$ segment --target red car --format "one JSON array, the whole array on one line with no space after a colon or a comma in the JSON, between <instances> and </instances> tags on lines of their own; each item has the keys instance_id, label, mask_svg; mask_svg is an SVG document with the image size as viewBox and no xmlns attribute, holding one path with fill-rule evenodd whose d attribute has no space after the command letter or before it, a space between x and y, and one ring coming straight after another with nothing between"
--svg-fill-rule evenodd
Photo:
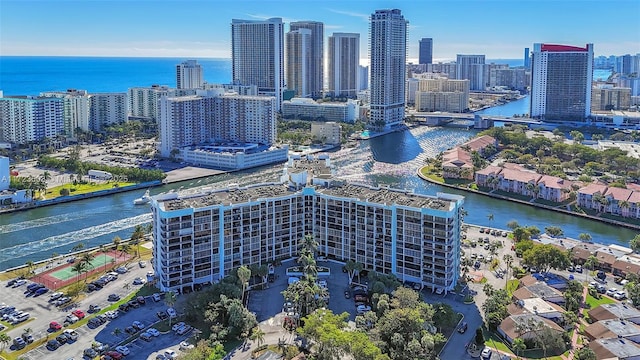
<instances>
[{"instance_id":1,"label":"red car","mask_svg":"<svg viewBox=\"0 0 640 360\"><path fill-rule=\"evenodd\" d=\"M85 316L84 312L78 309L78 310L73 311L72 314L77 317L79 318L77 319L83 319Z\"/></svg>"},{"instance_id":2,"label":"red car","mask_svg":"<svg viewBox=\"0 0 640 360\"><path fill-rule=\"evenodd\" d=\"M62 325L55 321L50 323L49 328L54 330L55 331L62 329Z\"/></svg>"},{"instance_id":3,"label":"red car","mask_svg":"<svg viewBox=\"0 0 640 360\"><path fill-rule=\"evenodd\" d=\"M116 351L110 351L106 352L106 355L110 356L112 359L119 360L123 358L123 355L120 353Z\"/></svg>"}]
</instances>

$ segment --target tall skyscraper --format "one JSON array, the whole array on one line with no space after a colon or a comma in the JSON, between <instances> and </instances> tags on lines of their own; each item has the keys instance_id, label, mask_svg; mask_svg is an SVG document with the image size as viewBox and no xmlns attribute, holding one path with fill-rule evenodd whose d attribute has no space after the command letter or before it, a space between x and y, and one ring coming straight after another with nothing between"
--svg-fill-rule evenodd
<instances>
[{"instance_id":1,"label":"tall skyscraper","mask_svg":"<svg viewBox=\"0 0 640 360\"><path fill-rule=\"evenodd\" d=\"M370 112L369 127L377 130L388 129L392 126L403 122L405 113L406 56L407 32L407 22L398 9L388 9L384 10L377 10L371 15L370 34L370 97Z\"/></svg>"},{"instance_id":2,"label":"tall skyscraper","mask_svg":"<svg viewBox=\"0 0 640 360\"><path fill-rule=\"evenodd\" d=\"M284 64L284 25L281 18L272 18L264 21L257 21L233 19L231 24L232 36L232 80L234 84L245 85L257 85L259 95L275 96L277 109L279 112L282 101L283 91L285 87Z\"/></svg>"},{"instance_id":3,"label":"tall skyscraper","mask_svg":"<svg viewBox=\"0 0 640 360\"><path fill-rule=\"evenodd\" d=\"M311 60L309 66L309 83L308 85L312 98L318 98L322 97L324 78L324 25L322 22L312 21L299 21L290 23L290 31L294 31L302 29L306 29L311 31L310 36L310 47L309 51Z\"/></svg>"},{"instance_id":4,"label":"tall skyscraper","mask_svg":"<svg viewBox=\"0 0 640 360\"><path fill-rule=\"evenodd\" d=\"M310 85L312 81L311 66L313 61L311 58L311 31L308 29L293 30L287 33L285 38L286 44L285 50L286 64L285 69L286 83L288 90L294 90L296 97L311 97L311 92Z\"/></svg>"},{"instance_id":5,"label":"tall skyscraper","mask_svg":"<svg viewBox=\"0 0 640 360\"><path fill-rule=\"evenodd\" d=\"M529 49L528 47L524 49L524 67L528 69L529 67L530 69L530 47Z\"/></svg>"},{"instance_id":6,"label":"tall skyscraper","mask_svg":"<svg viewBox=\"0 0 640 360\"><path fill-rule=\"evenodd\" d=\"M204 82L203 77L203 73L201 65L195 60L188 60L176 65L176 85L177 89L192 89L201 88Z\"/></svg>"},{"instance_id":7,"label":"tall skyscraper","mask_svg":"<svg viewBox=\"0 0 640 360\"><path fill-rule=\"evenodd\" d=\"M431 64L433 59L432 60L433 50L433 38L422 38L419 42L419 64Z\"/></svg>"},{"instance_id":8,"label":"tall skyscraper","mask_svg":"<svg viewBox=\"0 0 640 360\"><path fill-rule=\"evenodd\" d=\"M593 65L593 44L588 44L584 47L535 43L533 48L530 117L540 119L558 121L584 121L590 114Z\"/></svg>"},{"instance_id":9,"label":"tall skyscraper","mask_svg":"<svg viewBox=\"0 0 640 360\"><path fill-rule=\"evenodd\" d=\"M458 54L456 62L456 79L466 79L470 81L470 90L485 90L484 69L485 59L485 55L462 55Z\"/></svg>"},{"instance_id":10,"label":"tall skyscraper","mask_svg":"<svg viewBox=\"0 0 640 360\"><path fill-rule=\"evenodd\" d=\"M328 90L335 96L344 96L352 98L356 96L359 89L358 78L359 69L360 47L360 34L354 33L334 33L328 39L328 71L329 75L328 82Z\"/></svg>"}]
</instances>

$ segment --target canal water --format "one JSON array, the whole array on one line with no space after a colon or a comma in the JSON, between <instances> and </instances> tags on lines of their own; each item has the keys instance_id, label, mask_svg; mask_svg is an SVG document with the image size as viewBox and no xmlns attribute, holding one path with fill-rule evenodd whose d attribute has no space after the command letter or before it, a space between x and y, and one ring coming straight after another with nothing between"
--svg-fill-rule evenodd
<instances>
[{"instance_id":1,"label":"canal water","mask_svg":"<svg viewBox=\"0 0 640 360\"><path fill-rule=\"evenodd\" d=\"M330 154L338 178L361 183L414 190L416 193L433 195L439 192L452 192L465 196L466 222L480 225L504 228L509 221L515 220L524 225L534 225L542 229L550 225L560 226L568 236L575 238L581 233L590 233L594 241L609 244L625 244L636 235L633 231L581 218L446 188L423 181L415 175L418 168L429 158L470 138L476 132L462 129L419 127L409 131L394 133L362 142L355 148L344 148ZM133 200L143 194L143 190L110 196L86 200L14 213L0 215L0 270L47 258L53 254L66 254L75 245L81 242L88 247L111 243L116 235L126 239L136 225L150 223L151 215L148 206L133 206ZM151 189L152 195L162 192L186 190L203 186L222 188L234 182L242 185L279 180L283 165L279 164L246 171L168 185ZM514 107L504 110L503 115L522 105L526 99L504 105Z\"/></svg>"}]
</instances>

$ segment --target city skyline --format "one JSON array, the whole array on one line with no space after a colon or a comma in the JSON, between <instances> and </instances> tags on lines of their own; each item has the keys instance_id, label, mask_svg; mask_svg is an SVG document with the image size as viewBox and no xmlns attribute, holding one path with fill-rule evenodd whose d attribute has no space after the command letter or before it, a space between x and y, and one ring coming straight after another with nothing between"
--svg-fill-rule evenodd
<instances>
[{"instance_id":1,"label":"city skyline","mask_svg":"<svg viewBox=\"0 0 640 360\"><path fill-rule=\"evenodd\" d=\"M194 58L231 58L231 22L234 18L260 20L281 16L287 32L292 21L319 21L325 23L325 38L334 32L355 32L367 39L369 16L376 9L400 9L409 22L408 37L408 61L417 62L419 38L434 38L433 53L434 62L454 60L456 54L484 54L490 59L521 59L523 49L537 42L582 45L594 42L595 56L633 54L640 52L640 25L635 18L640 11L640 2L629 0L607 2L587 1L526 1L516 2L499 0L484 2L458 1L427 1L423 2L401 1L326 1L316 6L286 0L270 1L266 10L262 1L223 1L213 2L191 1L153 1L126 1L24 1L0 0L0 32L2 36L0 51L1 55L55 56L189 57ZM366 41L361 41L361 63L366 63L368 50ZM61 30L57 35L51 36L55 29ZM90 16L99 12L100 17Z\"/></svg>"}]
</instances>

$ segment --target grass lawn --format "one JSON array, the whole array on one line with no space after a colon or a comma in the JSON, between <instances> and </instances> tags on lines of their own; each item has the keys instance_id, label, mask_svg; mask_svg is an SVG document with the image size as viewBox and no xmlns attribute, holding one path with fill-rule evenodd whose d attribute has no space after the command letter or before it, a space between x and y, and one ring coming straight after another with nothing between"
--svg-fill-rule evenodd
<instances>
[{"instance_id":1,"label":"grass lawn","mask_svg":"<svg viewBox=\"0 0 640 360\"><path fill-rule=\"evenodd\" d=\"M571 203L574 200L569 200L569 199L559 203L557 202L547 200L543 199L536 199L535 202L541 204L554 207L560 207L564 209L565 209L567 204Z\"/></svg>"},{"instance_id":2,"label":"grass lawn","mask_svg":"<svg viewBox=\"0 0 640 360\"><path fill-rule=\"evenodd\" d=\"M586 305L587 305L585 309L583 309L583 314L587 319L588 315L588 311L591 309L598 307L599 305L612 303L616 302L614 300L606 296L601 296L600 300L595 298L589 294L588 293L585 301Z\"/></svg>"},{"instance_id":3,"label":"grass lawn","mask_svg":"<svg viewBox=\"0 0 640 360\"><path fill-rule=\"evenodd\" d=\"M507 197L524 201L528 201L527 202L531 200L531 197L509 192L504 191L500 190L496 190L492 192L495 194Z\"/></svg>"},{"instance_id":4,"label":"grass lawn","mask_svg":"<svg viewBox=\"0 0 640 360\"><path fill-rule=\"evenodd\" d=\"M519 280L517 279L511 279L513 280L508 280L506 289L510 297L513 293L513 292L517 290L519 285Z\"/></svg>"},{"instance_id":5,"label":"grass lawn","mask_svg":"<svg viewBox=\"0 0 640 360\"><path fill-rule=\"evenodd\" d=\"M120 182L114 183L110 182L102 183L91 183L83 184L77 184L75 185L71 183L50 188L46 190L45 195L45 199L51 199L55 198L60 197L60 190L64 188L69 189L70 191L69 195L75 195L89 193L98 191L103 190L111 189L115 187L122 187L136 184L132 182Z\"/></svg>"},{"instance_id":6,"label":"grass lawn","mask_svg":"<svg viewBox=\"0 0 640 360\"><path fill-rule=\"evenodd\" d=\"M423 166L420 170L420 173L424 176L438 182L444 182L444 178L442 176L442 172L430 165L425 165L427 166Z\"/></svg>"},{"instance_id":7,"label":"grass lawn","mask_svg":"<svg viewBox=\"0 0 640 360\"><path fill-rule=\"evenodd\" d=\"M509 347L505 344L503 342L497 335L491 332L489 332L485 330L484 335L485 339L485 346L493 348L510 354L514 354L513 353Z\"/></svg>"},{"instance_id":8,"label":"grass lawn","mask_svg":"<svg viewBox=\"0 0 640 360\"><path fill-rule=\"evenodd\" d=\"M604 218L612 220L619 221L636 225L640 225L640 220L626 217L618 216L606 213L602 213L599 217Z\"/></svg>"}]
</instances>

